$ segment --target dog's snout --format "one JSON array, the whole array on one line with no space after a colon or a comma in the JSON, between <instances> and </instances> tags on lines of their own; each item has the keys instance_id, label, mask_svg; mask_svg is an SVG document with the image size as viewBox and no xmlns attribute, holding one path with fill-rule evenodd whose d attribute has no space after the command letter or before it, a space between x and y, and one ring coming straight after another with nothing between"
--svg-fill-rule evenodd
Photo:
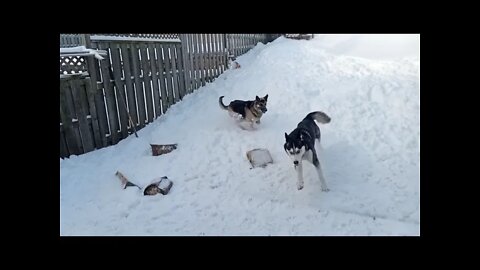
<instances>
[{"instance_id":1,"label":"dog's snout","mask_svg":"<svg viewBox=\"0 0 480 270\"><path fill-rule=\"evenodd\" d=\"M299 162L297 161L292 162L295 164L293 165L298 165Z\"/></svg>"}]
</instances>

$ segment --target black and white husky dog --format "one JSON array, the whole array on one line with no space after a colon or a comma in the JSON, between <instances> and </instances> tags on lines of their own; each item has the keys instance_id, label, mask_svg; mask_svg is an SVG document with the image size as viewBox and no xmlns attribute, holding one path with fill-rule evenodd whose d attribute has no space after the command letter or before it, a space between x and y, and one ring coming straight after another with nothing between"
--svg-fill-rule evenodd
<instances>
[{"instance_id":1,"label":"black and white husky dog","mask_svg":"<svg viewBox=\"0 0 480 270\"><path fill-rule=\"evenodd\" d=\"M320 123L325 124L331 121L330 117L324 113L319 111L315 111L308 114L290 134L285 133L285 137L286 141L284 145L285 152L292 160L298 177L297 182L297 189L300 190L304 187L302 160L307 160L313 164L317 171L321 184L322 191L327 191L329 190L326 184L318 157L315 148L315 140L317 139L320 145L320 130L314 121L315 120Z\"/></svg>"}]
</instances>

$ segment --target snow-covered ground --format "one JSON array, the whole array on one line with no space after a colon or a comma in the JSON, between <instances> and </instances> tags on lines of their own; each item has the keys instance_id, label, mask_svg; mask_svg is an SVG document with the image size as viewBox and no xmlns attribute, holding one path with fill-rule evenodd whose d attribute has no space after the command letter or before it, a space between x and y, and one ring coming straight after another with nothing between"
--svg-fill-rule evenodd
<instances>
[{"instance_id":1,"label":"snow-covered ground","mask_svg":"<svg viewBox=\"0 0 480 270\"><path fill-rule=\"evenodd\" d=\"M419 135L420 131L419 68L419 35L317 35L310 41L280 38L266 45L260 43L246 54L237 58L242 68L228 70L215 81L197 90L169 109L166 114L138 132L139 138L131 136L116 145L60 161L60 235L420 235ZM290 160L283 150L284 132L290 133L308 112L321 110L332 118L331 124L320 125L322 136L320 158L330 192L322 192L314 167L307 162L304 166L305 188L296 190L296 175ZM224 95L225 104L234 99L251 99L269 94L267 111L256 131L241 130L218 104L218 97ZM138 185L144 186L157 177L168 176L174 184L168 195L143 196L137 188L131 187L124 190L114 172L118 170ZM253 148L268 148L275 162L263 168L251 169L245 153ZM160 144L178 143L178 149L162 156L152 156L149 143Z\"/></svg>"}]
</instances>

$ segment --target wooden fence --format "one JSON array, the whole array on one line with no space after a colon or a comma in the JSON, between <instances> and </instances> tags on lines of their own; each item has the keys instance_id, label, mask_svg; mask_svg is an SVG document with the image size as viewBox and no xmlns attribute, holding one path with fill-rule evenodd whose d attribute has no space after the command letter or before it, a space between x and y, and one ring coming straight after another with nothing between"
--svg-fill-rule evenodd
<instances>
[{"instance_id":1,"label":"wooden fence","mask_svg":"<svg viewBox=\"0 0 480 270\"><path fill-rule=\"evenodd\" d=\"M268 42L279 36L265 34L129 34L123 35L103 34L103 35L60 35L60 44L62 47L89 46L89 48L103 50L108 53L104 60L98 60L94 56L60 57L60 157L67 157L73 154L77 155L118 143L121 140L144 127L166 112L169 107L182 99L184 96L212 81L227 69L229 57L236 57L248 51L259 42ZM83 65L85 69L73 69L70 66ZM78 74L71 75L74 70L80 70ZM67 68L69 76L64 75Z\"/></svg>"}]
</instances>

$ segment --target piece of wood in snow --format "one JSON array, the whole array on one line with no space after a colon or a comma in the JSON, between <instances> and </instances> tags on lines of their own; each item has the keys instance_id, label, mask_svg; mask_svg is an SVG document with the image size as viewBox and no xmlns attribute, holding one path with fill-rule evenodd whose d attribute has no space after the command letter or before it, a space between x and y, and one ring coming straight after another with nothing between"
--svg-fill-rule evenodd
<instances>
[{"instance_id":1,"label":"piece of wood in snow","mask_svg":"<svg viewBox=\"0 0 480 270\"><path fill-rule=\"evenodd\" d=\"M123 174L118 171L117 171L115 175L119 178L122 184L123 189L124 189L129 186L135 186L139 188L140 189L141 189L140 187L134 184L127 179Z\"/></svg>"},{"instance_id":2,"label":"piece of wood in snow","mask_svg":"<svg viewBox=\"0 0 480 270\"><path fill-rule=\"evenodd\" d=\"M152 155L155 156L156 156L168 153L176 149L177 148L177 144L160 145L150 144L152 149Z\"/></svg>"},{"instance_id":3,"label":"piece of wood in snow","mask_svg":"<svg viewBox=\"0 0 480 270\"><path fill-rule=\"evenodd\" d=\"M168 193L171 188L173 184L166 176L163 177L154 179L152 183L145 187L144 191L144 195L155 195L159 193L163 195L169 194Z\"/></svg>"},{"instance_id":4,"label":"piece of wood in snow","mask_svg":"<svg viewBox=\"0 0 480 270\"><path fill-rule=\"evenodd\" d=\"M266 149L262 149L259 148L248 151L246 155L248 159L252 165L252 167L264 167L268 164L273 162L273 160L268 150Z\"/></svg>"}]
</instances>

